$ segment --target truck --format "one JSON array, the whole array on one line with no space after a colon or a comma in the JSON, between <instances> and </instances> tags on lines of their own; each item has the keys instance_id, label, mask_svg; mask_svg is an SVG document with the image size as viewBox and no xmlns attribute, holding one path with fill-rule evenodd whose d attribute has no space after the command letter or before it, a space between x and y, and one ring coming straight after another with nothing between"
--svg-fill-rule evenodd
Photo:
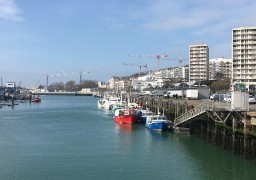
<instances>
[{"instance_id":1,"label":"truck","mask_svg":"<svg viewBox=\"0 0 256 180\"><path fill-rule=\"evenodd\" d=\"M186 96L187 94L187 99L191 100L189 99L196 99L194 100L198 99L198 89L187 89L187 93Z\"/></svg>"}]
</instances>

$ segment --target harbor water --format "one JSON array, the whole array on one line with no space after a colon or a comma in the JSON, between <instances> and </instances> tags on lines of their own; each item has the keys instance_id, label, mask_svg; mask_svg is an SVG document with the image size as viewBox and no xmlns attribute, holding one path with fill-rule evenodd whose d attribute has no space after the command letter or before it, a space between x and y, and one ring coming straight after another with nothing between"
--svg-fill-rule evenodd
<instances>
[{"instance_id":1,"label":"harbor water","mask_svg":"<svg viewBox=\"0 0 256 180\"><path fill-rule=\"evenodd\" d=\"M113 116L111 112L106 110L97 108L97 98L78 96L41 96L41 103L21 103L13 107L4 106L0 110L0 179L12 179L22 180L41 179L45 180L50 179L83 179L126 180L135 179L144 180L156 179L160 180L171 179L188 179L199 180L210 179L214 180L219 179L244 179L248 180L256 178L256 162L234 154L194 136L179 135L168 132L158 133L145 128L142 124L131 125L117 124L113 121Z\"/></svg>"}]
</instances>

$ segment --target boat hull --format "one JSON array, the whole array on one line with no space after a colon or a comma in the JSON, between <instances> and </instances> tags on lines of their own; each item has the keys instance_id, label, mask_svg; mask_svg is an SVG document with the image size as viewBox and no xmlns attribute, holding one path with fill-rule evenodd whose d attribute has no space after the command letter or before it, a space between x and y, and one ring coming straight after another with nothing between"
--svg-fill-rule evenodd
<instances>
[{"instance_id":1,"label":"boat hull","mask_svg":"<svg viewBox=\"0 0 256 180\"><path fill-rule=\"evenodd\" d=\"M37 97L33 99L32 102L39 103L41 102L41 99Z\"/></svg>"},{"instance_id":2,"label":"boat hull","mask_svg":"<svg viewBox=\"0 0 256 180\"><path fill-rule=\"evenodd\" d=\"M163 121L161 122L156 122L146 123L146 125L145 126L150 129L152 130L159 131L163 131L167 129L167 124Z\"/></svg>"},{"instance_id":3,"label":"boat hull","mask_svg":"<svg viewBox=\"0 0 256 180\"><path fill-rule=\"evenodd\" d=\"M129 124L133 124L138 122L138 119L136 115L135 114L132 114L128 115L124 115L114 116L114 118L115 122L120 123Z\"/></svg>"},{"instance_id":4,"label":"boat hull","mask_svg":"<svg viewBox=\"0 0 256 180\"><path fill-rule=\"evenodd\" d=\"M105 101L101 100L99 100L98 103L98 108L104 108Z\"/></svg>"}]
</instances>

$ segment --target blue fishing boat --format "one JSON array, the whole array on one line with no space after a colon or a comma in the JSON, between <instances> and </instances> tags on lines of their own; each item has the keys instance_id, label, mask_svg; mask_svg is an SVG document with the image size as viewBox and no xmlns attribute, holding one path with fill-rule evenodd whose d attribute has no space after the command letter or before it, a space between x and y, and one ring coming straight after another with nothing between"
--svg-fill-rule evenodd
<instances>
[{"instance_id":1,"label":"blue fishing boat","mask_svg":"<svg viewBox=\"0 0 256 180\"><path fill-rule=\"evenodd\" d=\"M137 110L137 115L139 119L139 122L145 124L146 124L146 122L147 116L155 114L153 112L148 109L144 110L140 109L141 110Z\"/></svg>"},{"instance_id":2,"label":"blue fishing boat","mask_svg":"<svg viewBox=\"0 0 256 180\"><path fill-rule=\"evenodd\" d=\"M146 119L146 124L145 126L150 129L152 130L159 131L163 131L169 129L171 129L173 126L172 122L168 121L164 115L148 115Z\"/></svg>"}]
</instances>

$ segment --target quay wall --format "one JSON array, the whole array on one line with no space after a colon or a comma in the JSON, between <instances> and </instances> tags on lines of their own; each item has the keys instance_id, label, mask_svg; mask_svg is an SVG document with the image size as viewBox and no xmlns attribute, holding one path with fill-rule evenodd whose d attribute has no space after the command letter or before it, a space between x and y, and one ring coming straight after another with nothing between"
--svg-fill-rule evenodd
<instances>
[{"instance_id":1,"label":"quay wall","mask_svg":"<svg viewBox=\"0 0 256 180\"><path fill-rule=\"evenodd\" d=\"M251 113L252 112L256 111L256 104L252 104L254 105L250 105L250 112L230 112L226 111L208 112L188 123L183 128L190 128L190 133L199 137L224 149L226 149L236 154L244 156L247 159L256 159L256 125L252 122L254 122L256 117L256 113ZM169 120L174 121L175 118L184 113L203 103L212 101L208 99L198 100L176 99L164 99L160 97L154 97L146 96L144 97L131 97L130 101L138 103L143 109L147 108L151 110L156 113L159 112L165 114ZM226 103L216 102L223 106L227 105ZM250 115L255 114L255 116Z\"/></svg>"}]
</instances>

